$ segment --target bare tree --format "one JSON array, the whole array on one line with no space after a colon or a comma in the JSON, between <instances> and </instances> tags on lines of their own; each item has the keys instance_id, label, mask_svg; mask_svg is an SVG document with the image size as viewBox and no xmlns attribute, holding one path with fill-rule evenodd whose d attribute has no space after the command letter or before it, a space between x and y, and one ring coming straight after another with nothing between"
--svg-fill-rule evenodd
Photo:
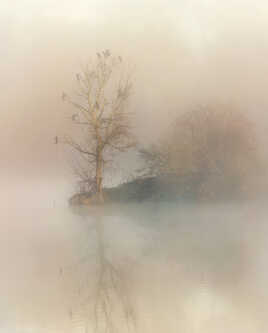
<instances>
[{"instance_id":1,"label":"bare tree","mask_svg":"<svg viewBox=\"0 0 268 333\"><path fill-rule=\"evenodd\" d=\"M127 102L130 96L132 86L129 71L124 70L122 58L112 56L108 49L101 53L97 53L95 62L83 68L81 73L76 74L76 81L78 89L75 95L71 97L63 93L62 98L73 106L77 110L70 117L73 124L79 126L79 132L74 139L74 135L65 138L64 142L68 144L72 149L78 153L79 157L74 159L74 169L75 173L83 182L88 184L88 187L96 193L98 202L104 202L103 187L103 181L104 171L106 167L112 161L115 152L123 152L135 145L135 141L131 131L131 118L132 114L127 107Z\"/></svg>"},{"instance_id":2,"label":"bare tree","mask_svg":"<svg viewBox=\"0 0 268 333\"><path fill-rule=\"evenodd\" d=\"M178 182L178 186L192 192L201 197L214 197L233 194L244 193L249 190L248 185L258 170L258 160L257 147L255 138L254 127L246 115L246 114L230 106L222 105L212 107L200 108L193 111L184 113L174 121L172 129L164 139L152 148L140 151L142 155L147 162L147 171L156 175L172 175Z\"/></svg>"}]
</instances>

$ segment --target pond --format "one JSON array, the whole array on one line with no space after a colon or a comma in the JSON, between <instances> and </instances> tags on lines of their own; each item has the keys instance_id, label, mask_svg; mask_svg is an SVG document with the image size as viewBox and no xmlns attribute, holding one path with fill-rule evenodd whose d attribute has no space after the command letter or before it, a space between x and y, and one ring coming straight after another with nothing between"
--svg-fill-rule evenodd
<instances>
[{"instance_id":1,"label":"pond","mask_svg":"<svg viewBox=\"0 0 268 333\"><path fill-rule=\"evenodd\" d=\"M268 236L267 229L267 206L265 202L224 203L196 205L190 204L158 203L111 205L101 209L70 209L67 204L68 190L61 184L36 183L21 183L4 189L1 199L2 205L0 242L1 280L0 286L1 332L103 332L107 330L119 332L207 332L265 332L268 326L266 310L268 304L267 271Z\"/></svg>"}]
</instances>

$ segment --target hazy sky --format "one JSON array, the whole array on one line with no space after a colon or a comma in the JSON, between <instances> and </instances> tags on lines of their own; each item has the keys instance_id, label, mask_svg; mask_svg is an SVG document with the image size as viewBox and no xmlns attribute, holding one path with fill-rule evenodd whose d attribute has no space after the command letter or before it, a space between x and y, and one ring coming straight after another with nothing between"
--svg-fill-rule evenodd
<instances>
[{"instance_id":1,"label":"hazy sky","mask_svg":"<svg viewBox=\"0 0 268 333\"><path fill-rule=\"evenodd\" d=\"M22 175L35 172L38 177L54 167L62 157L53 144L53 137L66 131L66 118L63 111L67 107L62 104L60 97L63 90L72 91L74 74L79 70L80 65L84 63L99 50L108 48L114 53L121 55L135 66L134 89L132 105L137 111L139 132L152 134L159 132L171 116L195 105L217 102L234 102L253 112L264 130L268 129L266 114L268 103L267 95L268 71L268 5L265 1L233 0L222 1L214 0L149 1L89 0L64 1L30 0L0 1L0 34L2 42L0 47L1 91L1 115L0 132L2 137L0 148L3 152L1 162L2 170L15 170L16 175L21 169Z\"/></svg>"},{"instance_id":2,"label":"hazy sky","mask_svg":"<svg viewBox=\"0 0 268 333\"><path fill-rule=\"evenodd\" d=\"M81 65L100 50L108 48L113 53L121 55L135 67L134 89L131 107L137 112L137 132L146 140L153 140L176 114L187 111L200 104L212 104L217 102L234 103L247 112L256 120L260 135L266 148L268 128L268 2L263 0L98 0L94 1L86 0L65 1L61 0L0 0L0 108L1 112L0 129L0 173L2 214L1 247L1 259L4 264L2 284L3 298L2 303L13 318L14 309L7 304L21 306L20 299L31 301L31 294L36 290L46 294L41 300L50 311L48 299L54 292L50 285L60 286L44 274L45 258L54 258L47 272L54 270L57 264L56 251L60 260L73 251L73 245L85 246L77 240L73 241L73 232L85 224L73 219L74 228L69 226L69 217L53 210L51 218L43 208L56 206L67 199L69 192L60 181L54 182L55 176L60 180L69 174L61 171L66 163L62 147L53 143L55 135L61 135L69 131L65 111L67 107L61 100L62 91L71 92L74 88L74 77ZM156 242L156 255L152 261L160 267L154 271L146 254L144 277L149 280L145 285L150 292L152 283L150 272L154 273L159 304L152 298L154 307L163 315L163 309L173 296L178 284L177 275L183 280L181 264L174 276L174 262L181 258L185 264L185 281L189 282L194 267L193 282L198 282L202 264L208 271L212 282L215 277L235 279L240 266L245 255L241 242L245 232L252 243L245 242L254 248L249 259L253 262L242 288L226 289L232 300L238 300L239 313L235 315L235 320L245 326L257 312L261 319L266 304L267 256L266 208L243 209L239 206L238 210L224 209L226 211L195 210L174 212L174 225L179 220L186 224L162 233L167 223L157 231L160 238ZM124 221L118 223L130 228L128 233L113 232L113 237L119 237L113 244L122 244L122 239L128 243L136 231ZM172 213L169 206L161 212L160 208L154 212L152 225L163 220ZM159 321L172 325L174 319L173 312L178 304L169 303L173 311L166 311L166 321L159 315ZM211 296L222 301L227 294L211 286ZM28 278L32 273L31 267L38 270L36 285ZM163 285L171 286L164 303L162 297ZM261 262L255 264L254 258L260 246ZM165 279L165 274L172 276L176 288ZM193 290L191 285L180 284L185 292ZM140 216L148 216L138 209L136 219L140 221ZM36 318L40 315L38 307L31 311ZM161 254L160 244L168 248ZM233 304L230 300L228 313L231 313ZM192 305L189 318L192 325ZM246 330L253 332L252 327L247 325ZM147 237L153 239L150 230ZM49 248L48 257L43 255ZM138 242L136 248L143 249ZM259 219L263 226L256 224ZM243 228L245 221L249 227ZM197 227L197 221L202 223Z\"/></svg>"}]
</instances>

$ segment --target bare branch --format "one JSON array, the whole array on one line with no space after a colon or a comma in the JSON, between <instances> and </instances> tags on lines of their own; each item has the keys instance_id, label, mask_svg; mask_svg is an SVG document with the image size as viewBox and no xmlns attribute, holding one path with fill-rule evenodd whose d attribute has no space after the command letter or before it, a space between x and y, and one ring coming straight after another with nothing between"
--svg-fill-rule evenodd
<instances>
[{"instance_id":1,"label":"bare branch","mask_svg":"<svg viewBox=\"0 0 268 333\"><path fill-rule=\"evenodd\" d=\"M80 144L76 142L71 138L66 138L64 143L69 145L76 150L81 153L84 154L91 156L96 157L96 153L95 153L91 151L89 151L81 146Z\"/></svg>"},{"instance_id":2,"label":"bare branch","mask_svg":"<svg viewBox=\"0 0 268 333\"><path fill-rule=\"evenodd\" d=\"M111 160L111 151L116 150L122 152L134 146L133 141L130 114L126 107L126 103L130 95L131 88L130 75L123 75L123 70L121 58L113 57L108 49L97 54L95 63L83 67L81 72L75 75L78 91L72 99L64 93L63 99L69 102L78 112L71 116L72 124L79 126L84 130L79 134L82 144L72 138L68 138L65 142L78 153L91 157L90 164L94 163L95 167L95 176L97 187L97 191L102 198L102 189L103 175L109 160ZM89 161L85 161L85 168L88 168ZM86 175L79 173L82 178Z\"/></svg>"}]
</instances>

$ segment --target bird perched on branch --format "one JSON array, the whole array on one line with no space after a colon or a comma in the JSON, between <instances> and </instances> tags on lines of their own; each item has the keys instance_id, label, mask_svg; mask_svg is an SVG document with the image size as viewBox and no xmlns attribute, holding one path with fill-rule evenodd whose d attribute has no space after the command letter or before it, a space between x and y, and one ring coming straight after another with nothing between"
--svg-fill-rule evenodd
<instances>
[{"instance_id":1,"label":"bird perched on branch","mask_svg":"<svg viewBox=\"0 0 268 333\"><path fill-rule=\"evenodd\" d=\"M103 50L103 54L105 58L109 57L111 54L109 50L107 48L104 52Z\"/></svg>"},{"instance_id":2,"label":"bird perched on branch","mask_svg":"<svg viewBox=\"0 0 268 333\"><path fill-rule=\"evenodd\" d=\"M63 92L62 95L62 100L64 101L65 100L67 96L66 93Z\"/></svg>"},{"instance_id":3,"label":"bird perched on branch","mask_svg":"<svg viewBox=\"0 0 268 333\"><path fill-rule=\"evenodd\" d=\"M76 121L78 116L77 112L75 115L74 113L71 117L72 121Z\"/></svg>"}]
</instances>

